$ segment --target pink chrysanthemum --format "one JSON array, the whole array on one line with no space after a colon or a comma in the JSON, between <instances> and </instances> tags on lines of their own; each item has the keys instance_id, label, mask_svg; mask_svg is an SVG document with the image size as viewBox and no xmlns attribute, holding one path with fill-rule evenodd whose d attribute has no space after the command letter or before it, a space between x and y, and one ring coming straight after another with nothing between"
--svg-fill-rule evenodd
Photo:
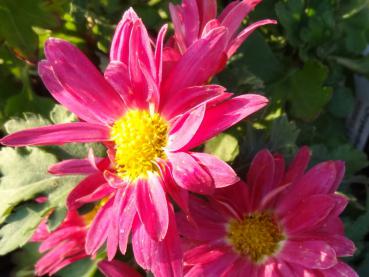
<instances>
[{"instance_id":1,"label":"pink chrysanthemum","mask_svg":"<svg viewBox=\"0 0 369 277\"><path fill-rule=\"evenodd\" d=\"M158 241L163 240L167 232L170 215L165 192L169 192L180 204L185 201L187 190L207 194L212 193L216 187L222 187L235 183L238 179L233 170L224 162L208 154L190 152L188 151L265 106L268 101L264 96L249 94L234 97L219 85L204 85L216 70L222 56L222 52L227 39L227 28L221 26L213 29L205 36L194 43L169 71L165 79L162 79L163 63L163 42L167 27L160 29L154 50L145 26L131 8L124 15L122 21L118 24L113 40L110 55L111 61L103 76L76 47L60 39L49 39L45 46L46 60L39 62L39 73L52 96L80 118L80 122L60 124L21 131L2 138L1 143L11 146L62 144L72 142L104 142L107 147L112 166L106 169L100 183L109 183L111 189L124 190L115 200L108 201L104 207L119 206L122 213L132 197L141 221L152 238ZM126 218L125 224L132 224L133 218ZM111 257L115 252L107 247ZM95 252L96 246L91 246L90 251ZM113 232L120 232L115 225ZM100 236L106 236L102 229ZM119 243L115 241L108 245Z\"/></svg>"},{"instance_id":2,"label":"pink chrysanthemum","mask_svg":"<svg viewBox=\"0 0 369 277\"><path fill-rule=\"evenodd\" d=\"M170 4L170 12L175 30L174 39L175 45L180 53L185 53L189 47L202 38L207 36L209 32L221 26L227 28L227 35L223 50L224 56L224 64L237 50L244 41L258 28L267 24L276 24L276 20L266 19L253 23L238 33L237 32L246 16L250 13L261 0L236 0L228 4L217 18L217 0L183 0L181 5L176 5Z\"/></svg>"},{"instance_id":3,"label":"pink chrysanthemum","mask_svg":"<svg viewBox=\"0 0 369 277\"><path fill-rule=\"evenodd\" d=\"M95 203L97 214L92 219L87 235L85 248L87 253L94 255L106 241L108 260L113 260L118 247L124 255L126 251L129 237L132 232L132 245L136 262L145 269L153 272L156 277L182 276L182 270L183 256L175 220L173 207L164 194L159 203L150 200L142 201L140 195L139 186L123 185L116 186L105 179L104 173L112 167L108 159L94 158L91 152L89 158L81 160L76 159L63 161L50 167L49 172L58 175L79 174L89 175L76 186L68 196L67 203L68 208L72 210L80 207L88 203ZM180 204L183 209L189 211L186 205L187 195L184 191L173 185L173 180L170 174L164 171L163 176L165 180L166 188L170 195ZM165 237L161 240L153 239L145 227L149 225L153 228L152 232L162 228L161 224L168 224ZM152 212L157 208L153 205L165 206L168 216L168 222L164 223ZM156 183L152 189L153 193L147 191L149 199L154 199L156 193L161 187L161 183ZM143 218L139 214L143 212L147 213L147 217Z\"/></svg>"},{"instance_id":4,"label":"pink chrysanthemum","mask_svg":"<svg viewBox=\"0 0 369 277\"><path fill-rule=\"evenodd\" d=\"M241 181L235 185L219 189L209 201L191 198L190 207L193 222L189 223L184 215L179 212L177 220L179 231L185 238L187 250L184 255L186 271L186 276L321 276L331 277L358 276L350 267L338 260L338 257L351 256L355 250L353 243L344 236L342 221L338 217L348 203L345 197L335 192L344 175L344 163L340 161L329 161L318 164L304 173L310 159L310 151L306 148L302 148L286 171L283 157L273 156L266 150L259 152L254 159L247 174L247 185Z\"/></svg>"},{"instance_id":5,"label":"pink chrysanthemum","mask_svg":"<svg viewBox=\"0 0 369 277\"><path fill-rule=\"evenodd\" d=\"M85 251L85 243L87 231L96 211L96 209L80 216L76 210L69 210L63 222L56 230L49 232L47 227L46 220L42 221L32 237L32 242L41 242L39 251L44 254L35 265L35 272L37 276L49 275L53 275L58 271L71 264L79 260L84 259L89 257ZM107 277L138 277L141 275L124 263L116 260L111 261L103 261L99 262L98 266L101 272Z\"/></svg>"},{"instance_id":6,"label":"pink chrysanthemum","mask_svg":"<svg viewBox=\"0 0 369 277\"><path fill-rule=\"evenodd\" d=\"M64 267L81 259L88 257L84 248L86 233L87 233L85 220L75 211L69 211L65 219L59 227L54 231L50 233L47 226L46 221L42 221L32 238L32 241L41 243L39 251L45 255L35 264L35 271L36 275L41 276L48 274L48 275L52 275Z\"/></svg>"}]
</instances>

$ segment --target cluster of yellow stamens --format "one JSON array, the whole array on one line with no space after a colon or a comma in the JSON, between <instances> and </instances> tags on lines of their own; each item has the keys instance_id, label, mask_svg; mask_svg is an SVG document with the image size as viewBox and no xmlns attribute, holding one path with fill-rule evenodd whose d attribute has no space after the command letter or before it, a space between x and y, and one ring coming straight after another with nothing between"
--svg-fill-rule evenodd
<instances>
[{"instance_id":1,"label":"cluster of yellow stamens","mask_svg":"<svg viewBox=\"0 0 369 277\"><path fill-rule=\"evenodd\" d=\"M114 142L116 152L115 157L116 169L118 176L125 179L134 180L138 178L146 178L148 172L158 171L155 162L158 159L166 159L164 148L167 144L169 126L166 120L161 117L158 113L151 113L145 110L130 110L121 118L115 122L111 129L111 138Z\"/></svg>"},{"instance_id":2,"label":"cluster of yellow stamens","mask_svg":"<svg viewBox=\"0 0 369 277\"><path fill-rule=\"evenodd\" d=\"M280 247L281 242L285 239L283 233L270 212L257 212L246 216L241 220L232 219L229 223L228 228L228 239L234 250L243 256L247 256L252 261L256 263L262 262L265 258L275 254Z\"/></svg>"}]
</instances>

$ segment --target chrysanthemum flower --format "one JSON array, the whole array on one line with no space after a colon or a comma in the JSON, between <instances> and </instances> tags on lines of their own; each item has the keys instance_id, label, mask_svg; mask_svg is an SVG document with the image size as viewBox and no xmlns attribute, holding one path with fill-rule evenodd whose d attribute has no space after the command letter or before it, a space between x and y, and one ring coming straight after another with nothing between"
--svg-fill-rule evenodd
<instances>
[{"instance_id":1,"label":"chrysanthemum flower","mask_svg":"<svg viewBox=\"0 0 369 277\"><path fill-rule=\"evenodd\" d=\"M154 240L161 240L165 237L168 227L169 218L165 190L184 197L185 193L179 193L182 189L200 193L212 193L216 187L226 186L236 182L237 178L234 172L227 164L208 154L188 152L193 148L265 106L268 101L264 96L249 94L234 97L219 85L203 85L214 72L215 67L221 58L223 46L227 39L227 29L221 26L213 29L205 36L193 44L170 71L168 77L162 81L162 51L166 25L160 30L154 50L145 26L131 8L124 15L116 30L113 40L110 55L111 61L105 72L105 78L77 48L65 41L53 38L48 40L45 46L46 59L39 63L39 74L54 98L78 116L82 121L42 127L21 131L2 138L1 143L11 146L62 144L72 142L104 142L108 149L108 154L113 163L112 168L104 172L105 178L113 188L130 188L122 195L120 204L123 210L129 195L133 194L139 217ZM175 184L166 183L164 175L170 175ZM110 207L114 202L108 202L105 207Z\"/></svg>"},{"instance_id":2,"label":"chrysanthemum flower","mask_svg":"<svg viewBox=\"0 0 369 277\"><path fill-rule=\"evenodd\" d=\"M49 232L46 222L48 220L43 220L35 232L32 238L32 241L41 243L39 248L40 252L44 254L35 265L35 272L37 276L49 275L53 275L60 270L69 265L82 259L89 258L89 256L85 251L85 242L88 228L89 228L91 221L96 213L96 209L80 216L76 210L69 210L63 222L56 230ZM137 277L141 275L135 271L135 270L126 264L117 260L107 261L104 260L99 262L98 266L101 272L107 277Z\"/></svg>"},{"instance_id":3,"label":"chrysanthemum flower","mask_svg":"<svg viewBox=\"0 0 369 277\"><path fill-rule=\"evenodd\" d=\"M88 257L84 249L85 239L87 231L86 227L88 218L84 218L78 215L77 211L69 211L65 219L59 227L54 231L50 233L45 220L40 224L32 238L32 242L41 242L39 251L44 254L35 265L35 271L36 275L41 276L48 274L48 275L52 275L66 266L77 261Z\"/></svg>"},{"instance_id":4,"label":"chrysanthemum flower","mask_svg":"<svg viewBox=\"0 0 369 277\"><path fill-rule=\"evenodd\" d=\"M226 188L219 189L209 201L193 198L190 202L193 223L189 223L181 212L178 217L179 232L185 237L187 249L184 255L186 271L186 276L325 276L329 277L346 276L358 276L351 268L337 258L352 255L355 249L353 243L344 236L343 226L339 216L347 204L347 198L335 192L344 175L344 163L340 161L329 161L318 164L304 173L311 157L308 148L302 148L286 171L283 157L277 156L273 157L268 150L260 151L255 157L248 172L246 184L241 182Z\"/></svg>"},{"instance_id":5,"label":"chrysanthemum flower","mask_svg":"<svg viewBox=\"0 0 369 277\"><path fill-rule=\"evenodd\" d=\"M183 255L174 216L174 210L170 202L164 197L159 204L167 206L168 214L168 223L166 235L162 240L153 239L146 229L139 214L140 205L145 205L146 212L153 217L145 219L158 228L162 228L159 221L152 212L153 201L138 204L138 187L127 184L115 185L105 179L104 173L112 167L108 159L96 158L91 153L89 158L81 160L75 159L63 161L50 167L49 171L56 175L81 174L88 175L84 180L80 182L68 196L67 205L70 210L79 208L85 204L90 203L95 204L97 214L91 218L92 222L87 233L85 249L88 254L94 255L106 241L108 260L112 260L116 253L118 246L122 254L126 253L129 235L132 234L132 246L136 261L144 269L152 271L156 277L182 276ZM171 175L165 174L168 192L184 207L185 205L182 200L183 192L174 186ZM155 184L160 187L159 183Z\"/></svg>"},{"instance_id":6,"label":"chrysanthemum flower","mask_svg":"<svg viewBox=\"0 0 369 277\"><path fill-rule=\"evenodd\" d=\"M174 39L176 47L180 53L185 53L190 46L200 39L208 35L208 33L220 26L226 27L227 31L226 41L223 52L225 56L224 62L231 57L245 40L258 28L267 24L276 24L276 21L271 19L261 20L251 24L240 32L238 32L242 22L245 18L262 0L236 0L228 4L217 18L217 0L183 0L181 5L176 5L170 4L170 12L175 30Z\"/></svg>"}]
</instances>

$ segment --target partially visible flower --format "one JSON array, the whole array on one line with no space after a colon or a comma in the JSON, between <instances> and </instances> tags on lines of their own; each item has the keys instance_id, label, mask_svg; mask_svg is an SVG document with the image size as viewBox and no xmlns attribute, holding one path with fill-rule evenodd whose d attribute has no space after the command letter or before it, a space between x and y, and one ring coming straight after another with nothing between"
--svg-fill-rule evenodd
<instances>
[{"instance_id":1,"label":"partially visible flower","mask_svg":"<svg viewBox=\"0 0 369 277\"><path fill-rule=\"evenodd\" d=\"M98 263L98 267L101 272L107 277L142 277L139 273L132 268L126 264L122 262L117 260L109 261L103 260Z\"/></svg>"},{"instance_id":2,"label":"partially visible flower","mask_svg":"<svg viewBox=\"0 0 369 277\"><path fill-rule=\"evenodd\" d=\"M112 168L108 159L96 158L90 153L89 158L80 160L76 159L63 161L50 167L49 171L56 175L81 174L88 175L70 193L67 200L67 205L70 210L76 209L88 203L94 203L96 214L90 215L91 224L87 232L85 248L87 253L94 255L106 241L108 261L113 260L118 247L124 255L126 251L129 235L132 234L132 246L136 261L144 269L152 271L156 277L182 276L183 253L181 247L175 220L173 207L166 197L158 203L149 200L140 203L138 187L131 185L120 185L116 186L105 179L104 172ZM156 204L167 206L168 216L168 225L166 235L161 241L155 239L147 232L146 228L139 215L140 204L148 215L146 220L158 228L162 222L158 220L152 212L151 206ZM171 179L167 179L168 190L175 199L184 207L183 192L173 185ZM157 183L151 190L156 191L161 184ZM164 178L172 178L168 175L164 174ZM148 192L150 200L153 195Z\"/></svg>"},{"instance_id":3,"label":"partially visible flower","mask_svg":"<svg viewBox=\"0 0 369 277\"><path fill-rule=\"evenodd\" d=\"M285 162L281 156L273 156L266 150L259 152L252 162L247 175L247 185L241 181L235 185L219 189L209 201L192 198L190 202L191 215L194 223L189 223L182 212L178 216L179 230L186 240L187 250L184 255L187 276L301 276L352 277L357 275L349 266L339 260L339 257L350 256L354 253L355 247L351 241L344 236L343 224L339 218L347 203L347 198L335 192L344 175L344 163L340 161L329 161L318 164L304 173L310 159L310 151L304 147L299 152L290 166L285 171Z\"/></svg>"},{"instance_id":4,"label":"partially visible flower","mask_svg":"<svg viewBox=\"0 0 369 277\"><path fill-rule=\"evenodd\" d=\"M85 251L84 247L87 230L86 227L86 223L83 217L79 216L76 211L69 211L65 219L59 227L54 232L49 232L47 228L46 219L41 223L33 236L32 241L41 243L39 250L43 255L35 265L35 271L36 275L41 276L48 274L48 275L52 275L66 266L77 261L88 257Z\"/></svg>"},{"instance_id":5,"label":"partially visible flower","mask_svg":"<svg viewBox=\"0 0 369 277\"><path fill-rule=\"evenodd\" d=\"M189 47L195 43L200 39L207 36L213 30L221 26L226 28L227 32L223 51L225 56L223 62L227 61L236 51L243 42L258 28L267 24L276 24L275 20L268 19L255 22L239 32L238 31L244 19L262 0L235 0L228 4L217 18L217 0L183 0L181 5L176 5L170 4L170 12L175 30L174 39L175 45L181 54L185 53Z\"/></svg>"},{"instance_id":6,"label":"partially visible flower","mask_svg":"<svg viewBox=\"0 0 369 277\"><path fill-rule=\"evenodd\" d=\"M136 211L148 234L156 241L162 241L167 234L171 211L166 192L185 210L188 191L210 195L217 187L223 187L235 183L238 179L232 168L217 158L208 154L191 152L190 150L264 107L268 101L265 97L253 94L247 94L235 97L221 86L215 85L204 85L213 72L221 56L228 31L222 26L213 29L205 36L194 43L170 70L170 74L162 81L163 61L163 42L167 27L160 29L156 43L152 43L145 27L133 10L129 9L124 15L115 32L110 53L110 62L103 77L91 62L74 46L63 40L52 38L47 41L45 47L46 60L39 62L39 74L55 99L77 115L82 121L35 128L14 133L1 139L2 144L13 146L62 144L72 142L103 142L107 147L111 165L96 177L92 177L87 181L101 186L95 197L112 190L117 192L115 197L110 197L96 217L96 221L104 222L111 219L107 210L116 209L124 213L135 215ZM133 223L134 216L127 216L121 226L119 217L114 220L115 224L109 232L118 234L108 237L108 258L113 259L119 244L124 254L126 246L126 235ZM89 255L95 253L107 237L108 230L91 228L91 232L96 232L87 247ZM123 242L117 239L120 233L124 234Z\"/></svg>"}]
</instances>

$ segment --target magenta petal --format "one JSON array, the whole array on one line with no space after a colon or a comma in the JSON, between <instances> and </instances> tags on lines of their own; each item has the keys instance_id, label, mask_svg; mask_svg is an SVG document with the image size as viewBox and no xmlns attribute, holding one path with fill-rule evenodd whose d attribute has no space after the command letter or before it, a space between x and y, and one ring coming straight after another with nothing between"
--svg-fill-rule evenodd
<instances>
[{"instance_id":1,"label":"magenta petal","mask_svg":"<svg viewBox=\"0 0 369 277\"><path fill-rule=\"evenodd\" d=\"M98 263L98 267L103 274L107 277L140 277L141 275L132 268L125 263L122 262L117 260L109 261L103 260Z\"/></svg>"},{"instance_id":2,"label":"magenta petal","mask_svg":"<svg viewBox=\"0 0 369 277\"><path fill-rule=\"evenodd\" d=\"M265 106L269 102L266 98L260 95L250 94L246 94L230 99L219 105L207 109L201 125L196 134L192 139L182 150L189 150L201 144L205 141L220 133L251 114L256 112Z\"/></svg>"},{"instance_id":3,"label":"magenta petal","mask_svg":"<svg viewBox=\"0 0 369 277\"><path fill-rule=\"evenodd\" d=\"M56 75L50 63L46 60L42 60L38 65L38 72L40 77L47 88L52 95L55 99L69 110L75 114L80 118L88 122L95 123L100 123L106 121L106 116L93 108L95 104L90 98L81 98L79 94L76 94L74 90L70 89L62 84Z\"/></svg>"},{"instance_id":4,"label":"magenta petal","mask_svg":"<svg viewBox=\"0 0 369 277\"><path fill-rule=\"evenodd\" d=\"M292 182L297 179L301 177L304 173L310 161L311 155L311 153L310 149L306 146L302 146L291 163L285 175L284 183L287 183Z\"/></svg>"},{"instance_id":5,"label":"magenta petal","mask_svg":"<svg viewBox=\"0 0 369 277\"><path fill-rule=\"evenodd\" d=\"M274 184L275 166L274 159L271 153L267 150L263 150L258 152L252 161L250 168L247 175L247 183L250 187L250 204L251 210L256 209L260 205L263 198L269 191L273 189L272 186Z\"/></svg>"},{"instance_id":6,"label":"magenta petal","mask_svg":"<svg viewBox=\"0 0 369 277\"><path fill-rule=\"evenodd\" d=\"M136 222L132 238L132 244L135 258L138 264L144 268L153 272L156 277L179 277L183 276L182 269L183 259L183 255L174 217L173 207L169 207L169 225L167 234L164 239L165 240L159 241L153 240L146 230L142 223Z\"/></svg>"},{"instance_id":7,"label":"magenta petal","mask_svg":"<svg viewBox=\"0 0 369 277\"><path fill-rule=\"evenodd\" d=\"M90 175L80 182L69 194L67 200L67 205L69 209L73 209L77 208L81 205L79 201L79 199L88 195L92 193L102 185L106 182L102 175L100 173L97 173Z\"/></svg>"},{"instance_id":8,"label":"magenta petal","mask_svg":"<svg viewBox=\"0 0 369 277\"><path fill-rule=\"evenodd\" d=\"M208 81L211 76L215 74L222 60L225 44L226 28L220 27L211 31L208 36L199 40L193 44L191 46L174 66L166 79L163 83L163 90L165 93L165 98L169 97L171 94L190 86L201 85Z\"/></svg>"},{"instance_id":9,"label":"magenta petal","mask_svg":"<svg viewBox=\"0 0 369 277\"><path fill-rule=\"evenodd\" d=\"M45 53L49 64L52 68L61 85L67 89L69 93L83 105L97 115L98 115L102 122L107 123L113 122L123 114L126 108L124 103L120 97L103 77L102 75L77 47L61 39L49 38L45 45Z\"/></svg>"},{"instance_id":10,"label":"magenta petal","mask_svg":"<svg viewBox=\"0 0 369 277\"><path fill-rule=\"evenodd\" d=\"M215 187L218 188L226 187L230 185L234 184L240 180L237 175L231 167L220 159L212 155L204 153L197 153L193 152L195 153L191 153L191 156L195 158L198 162L208 173L212 178L214 182Z\"/></svg>"},{"instance_id":11,"label":"magenta petal","mask_svg":"<svg viewBox=\"0 0 369 277\"><path fill-rule=\"evenodd\" d=\"M91 163L88 159L71 159L69 160L65 160L56 164L52 165L48 168L48 172L54 175L67 175L71 174L82 175L87 175L97 173L98 171ZM97 158L97 162L101 161L101 158Z\"/></svg>"},{"instance_id":12,"label":"magenta petal","mask_svg":"<svg viewBox=\"0 0 369 277\"><path fill-rule=\"evenodd\" d=\"M222 257L227 250L230 250L230 247L224 243L222 246L216 245L214 245L210 243L205 243L207 244L201 244L185 252L184 257L185 263L193 265L198 264L202 264L211 262L218 259Z\"/></svg>"},{"instance_id":13,"label":"magenta petal","mask_svg":"<svg viewBox=\"0 0 369 277\"><path fill-rule=\"evenodd\" d=\"M324 277L359 277L358 273L355 272L351 267L346 264L342 262L339 262L333 267L323 271Z\"/></svg>"},{"instance_id":14,"label":"magenta petal","mask_svg":"<svg viewBox=\"0 0 369 277\"><path fill-rule=\"evenodd\" d=\"M327 218L327 217L336 206L336 201L332 196L323 194L321 195L313 195L307 198L300 201L299 205L290 210L287 215L283 220L283 224L289 234L300 232L306 230L310 230Z\"/></svg>"},{"instance_id":15,"label":"magenta petal","mask_svg":"<svg viewBox=\"0 0 369 277\"><path fill-rule=\"evenodd\" d=\"M155 50L155 64L157 72L156 80L157 84L161 84L162 76L163 56L164 39L168 28L168 25L166 24L164 25L163 25L158 34Z\"/></svg>"},{"instance_id":16,"label":"magenta petal","mask_svg":"<svg viewBox=\"0 0 369 277\"><path fill-rule=\"evenodd\" d=\"M128 66L123 63L119 61L111 61L108 65L104 73L105 78L120 96L129 108L134 101L134 94L131 87L131 83L128 72Z\"/></svg>"},{"instance_id":17,"label":"magenta petal","mask_svg":"<svg viewBox=\"0 0 369 277\"><path fill-rule=\"evenodd\" d=\"M218 85L205 85L201 86L197 86L189 87L171 94L167 99L161 99L161 112L169 118L182 114L191 109L201 104L204 104L224 94L225 94L225 88Z\"/></svg>"},{"instance_id":18,"label":"magenta petal","mask_svg":"<svg viewBox=\"0 0 369 277\"><path fill-rule=\"evenodd\" d=\"M277 24L277 21L269 19L265 19L267 20L261 20L254 23L245 28L242 32L240 32L237 36L231 43L227 51L227 56L230 57L234 54L244 41L257 29L262 26L269 24Z\"/></svg>"},{"instance_id":19,"label":"magenta petal","mask_svg":"<svg viewBox=\"0 0 369 277\"><path fill-rule=\"evenodd\" d=\"M96 254L99 249L103 244L106 240L109 235L108 230L111 218L113 204L114 202L114 198L111 198L105 205L101 207L95 216L93 221L87 233L86 240L85 249L87 254L92 255Z\"/></svg>"},{"instance_id":20,"label":"magenta petal","mask_svg":"<svg viewBox=\"0 0 369 277\"><path fill-rule=\"evenodd\" d=\"M124 14L121 20L117 26L112 40L110 52L110 61L119 61L128 64L128 57L130 52L129 49L129 42L133 24L135 21L139 20L138 16L132 8L129 8Z\"/></svg>"},{"instance_id":21,"label":"magenta petal","mask_svg":"<svg viewBox=\"0 0 369 277\"><path fill-rule=\"evenodd\" d=\"M141 179L137 181L136 197L138 214L148 233L153 239L159 241L163 240L167 232L168 228L168 209L166 196L161 183L160 177L155 174L150 174L146 180Z\"/></svg>"},{"instance_id":22,"label":"magenta petal","mask_svg":"<svg viewBox=\"0 0 369 277\"><path fill-rule=\"evenodd\" d=\"M307 268L320 269L327 269L333 266L337 263L335 251L326 243L322 241L295 241L289 240L285 242L285 243L281 252L279 253L278 258L282 258L284 260L292 263L299 264Z\"/></svg>"},{"instance_id":23,"label":"magenta petal","mask_svg":"<svg viewBox=\"0 0 369 277\"><path fill-rule=\"evenodd\" d=\"M224 17L221 18L221 25L226 27L228 31L228 36L229 38L233 37L236 32L240 26L245 17L248 15L261 0L253 0L251 1L237 1L237 5L234 5L232 8L228 10L226 14L223 14Z\"/></svg>"},{"instance_id":24,"label":"magenta petal","mask_svg":"<svg viewBox=\"0 0 369 277\"><path fill-rule=\"evenodd\" d=\"M16 132L4 137L0 141L0 143L9 146L46 145L61 145L65 143L78 142L94 142L109 141L109 129L105 126L82 122L77 122L75 123L69 123L47 126L34 128Z\"/></svg>"},{"instance_id":25,"label":"magenta petal","mask_svg":"<svg viewBox=\"0 0 369 277\"><path fill-rule=\"evenodd\" d=\"M168 146L167 148L171 151L175 151L182 148L189 142L196 133L204 117L206 106L202 105L185 114L179 117L174 125L172 130L170 132Z\"/></svg>"},{"instance_id":26,"label":"magenta petal","mask_svg":"<svg viewBox=\"0 0 369 277\"><path fill-rule=\"evenodd\" d=\"M119 227L119 248L122 254L126 254L127 245L130 233L132 228L133 222L137 214L136 203L135 186L127 186L126 190L122 196L120 212Z\"/></svg>"},{"instance_id":27,"label":"magenta petal","mask_svg":"<svg viewBox=\"0 0 369 277\"><path fill-rule=\"evenodd\" d=\"M168 153L168 159L172 166L172 174L175 181L179 186L190 191L203 194L212 194L215 188L213 180L207 171L202 168L199 164L190 154L183 152L178 152L176 153Z\"/></svg>"}]
</instances>

